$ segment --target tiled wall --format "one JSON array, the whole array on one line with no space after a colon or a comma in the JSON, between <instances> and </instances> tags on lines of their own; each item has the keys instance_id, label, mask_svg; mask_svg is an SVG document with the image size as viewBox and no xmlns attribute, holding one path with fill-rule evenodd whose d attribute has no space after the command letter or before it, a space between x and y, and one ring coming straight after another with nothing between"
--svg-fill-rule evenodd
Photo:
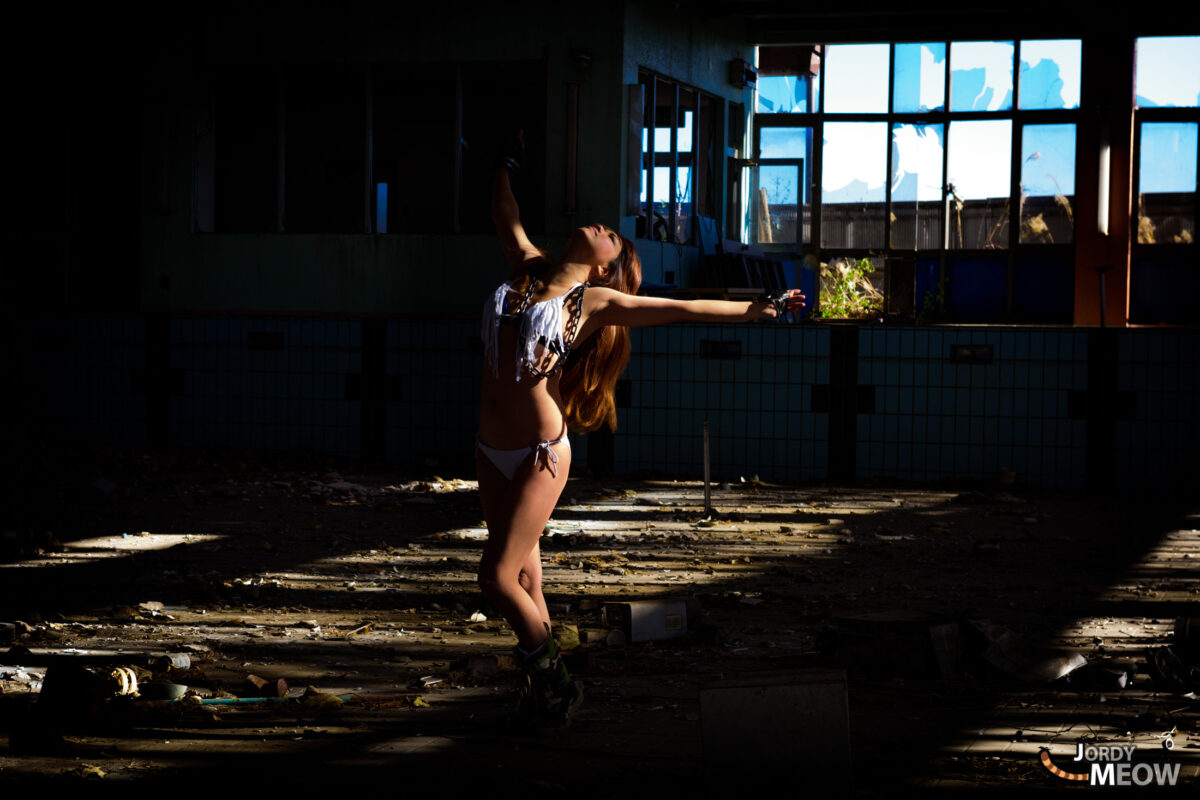
<instances>
[{"instance_id":1,"label":"tiled wall","mask_svg":"<svg viewBox=\"0 0 1200 800\"><path fill-rule=\"evenodd\" d=\"M1159 490L1176 486L1195 493L1200 485L1200 350L1200 332L1142 330L1126 333L1117 340L1117 390L1132 395L1133 402L1116 424L1116 469L1118 486L1136 490Z\"/></svg>"},{"instance_id":2,"label":"tiled wall","mask_svg":"<svg viewBox=\"0 0 1200 800\"><path fill-rule=\"evenodd\" d=\"M633 356L620 395L619 430L613 441L613 466L619 474L647 470L672 476L698 476L703 470L702 423L709 421L712 473L719 479L803 480L873 478L937 481L958 478L993 480L1001 469L1011 470L1021 484L1065 488L1112 484L1122 489L1161 490L1193 486L1200 440L1200 332L1189 330L789 325L760 324L728 326L682 325L632 330ZM476 425L481 355L475 320L423 322L378 318L59 316L9 320L8 354L18 412L4 428L4 439L45 438L84 442L266 449L300 448L352 457L376 454L395 464L470 470ZM588 438L572 437L576 463L587 463ZM377 415L370 414L367 396L376 398ZM377 346L364 331L379 330Z\"/></svg>"},{"instance_id":3,"label":"tiled wall","mask_svg":"<svg viewBox=\"0 0 1200 800\"><path fill-rule=\"evenodd\" d=\"M857 472L864 477L882 476L929 480L961 477L992 479L1001 469L1012 470L1020 481L1042 486L1082 487L1087 457L1086 420L1069 418L1069 391L1087 389L1087 331L1073 329L915 328L869 327L860 329L858 344L858 384L874 387L874 412L857 415ZM954 347L983 347L977 362L953 361Z\"/></svg>"},{"instance_id":4,"label":"tiled wall","mask_svg":"<svg viewBox=\"0 0 1200 800\"><path fill-rule=\"evenodd\" d=\"M13 414L1 428L0 441L26 438L57 439L86 443L144 444L146 427L145 396L131 393L131 385L146 367L146 320L137 316L64 315L7 320L7 356L9 381L6 401L12 404Z\"/></svg>"},{"instance_id":5,"label":"tiled wall","mask_svg":"<svg viewBox=\"0 0 1200 800\"><path fill-rule=\"evenodd\" d=\"M828 458L828 413L811 413L812 384L829 381L829 329L820 327L758 324L733 326L680 325L632 330L633 354L627 376L630 382L630 404L618 412L619 429L615 444L615 468L619 473L645 469L671 474L693 476L703 473L703 421L709 421L711 473L723 479L758 476L764 479L799 480L824 477Z\"/></svg>"},{"instance_id":6,"label":"tiled wall","mask_svg":"<svg viewBox=\"0 0 1200 800\"><path fill-rule=\"evenodd\" d=\"M276 450L298 448L343 455L359 454L360 403L346 398L346 376L361 372L361 324L351 319L231 318L177 317L170 320L170 369L182 374L182 391L171 398L170 439L172 445Z\"/></svg>"}]
</instances>

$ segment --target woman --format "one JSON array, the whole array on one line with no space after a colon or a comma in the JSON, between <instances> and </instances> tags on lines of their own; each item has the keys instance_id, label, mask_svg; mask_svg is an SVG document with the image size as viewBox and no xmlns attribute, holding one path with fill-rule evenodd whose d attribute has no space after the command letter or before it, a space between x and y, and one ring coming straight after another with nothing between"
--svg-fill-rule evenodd
<instances>
[{"instance_id":1,"label":"woman","mask_svg":"<svg viewBox=\"0 0 1200 800\"><path fill-rule=\"evenodd\" d=\"M603 225L590 225L573 231L562 259L552 262L526 238L508 176L520 166L521 147L518 139L495 171L492 205L493 217L513 278L498 288L484 308L482 332L485 352L476 458L481 499L489 531L478 574L483 595L502 613L518 637L515 654L526 676L520 711L523 723L535 727L564 727L582 700L582 688L569 677L550 629L550 619L543 593L539 539L567 480L572 459L567 427L585 433L606 424L616 430L615 385L630 356L628 328L679 321L735 322L769 318L802 307L804 298L797 290L757 302L687 301L636 296L642 277L634 244Z\"/></svg>"}]
</instances>

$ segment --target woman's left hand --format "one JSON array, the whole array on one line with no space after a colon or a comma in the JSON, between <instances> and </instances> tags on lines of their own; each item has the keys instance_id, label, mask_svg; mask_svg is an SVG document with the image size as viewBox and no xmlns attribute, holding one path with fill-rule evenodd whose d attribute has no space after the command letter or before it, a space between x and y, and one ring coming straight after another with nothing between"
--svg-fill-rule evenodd
<instances>
[{"instance_id":1,"label":"woman's left hand","mask_svg":"<svg viewBox=\"0 0 1200 800\"><path fill-rule=\"evenodd\" d=\"M804 307L805 296L799 289L790 289L782 292L772 293L765 298L768 304L764 311L764 316L768 318L775 318L784 314L800 310Z\"/></svg>"}]
</instances>

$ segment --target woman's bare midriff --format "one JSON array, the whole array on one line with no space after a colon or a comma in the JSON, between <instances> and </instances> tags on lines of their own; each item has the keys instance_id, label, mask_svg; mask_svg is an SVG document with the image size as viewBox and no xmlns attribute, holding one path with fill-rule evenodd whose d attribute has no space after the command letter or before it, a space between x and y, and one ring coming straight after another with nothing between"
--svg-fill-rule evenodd
<instances>
[{"instance_id":1,"label":"woman's bare midriff","mask_svg":"<svg viewBox=\"0 0 1200 800\"><path fill-rule=\"evenodd\" d=\"M479 438L485 444L500 449L513 449L530 446L540 441L557 439L568 433L563 410L564 405L559 389L559 374L549 378L538 378L522 368L521 380L515 380L515 334L509 329L503 328L500 333L498 350L502 354L510 354L507 360L502 357L498 376L493 375L488 365L484 365L481 387Z\"/></svg>"},{"instance_id":2,"label":"woman's bare midriff","mask_svg":"<svg viewBox=\"0 0 1200 800\"><path fill-rule=\"evenodd\" d=\"M520 381L494 377L486 367L483 376L479 430L479 440L497 449L513 449L529 446L540 441L557 439L567 433L558 385L558 377L538 379L526 372Z\"/></svg>"}]
</instances>

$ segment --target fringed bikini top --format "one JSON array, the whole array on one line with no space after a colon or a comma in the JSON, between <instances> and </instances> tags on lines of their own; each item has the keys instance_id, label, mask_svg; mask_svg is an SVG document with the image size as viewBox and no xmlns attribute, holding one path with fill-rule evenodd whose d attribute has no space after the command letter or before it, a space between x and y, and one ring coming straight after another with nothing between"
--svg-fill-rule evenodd
<instances>
[{"instance_id":1,"label":"fringed bikini top","mask_svg":"<svg viewBox=\"0 0 1200 800\"><path fill-rule=\"evenodd\" d=\"M510 309L510 297L515 292L513 280L498 287L490 300L484 305L481 332L486 358L495 377L499 377L499 325L506 324L516 328L515 379L521 380L522 367L536 378L552 377L560 372L575 340L582 312L582 301L586 284L577 284L561 296L538 302L532 302L533 293L538 281L532 280L520 301ZM570 308L567 332L563 332L563 314L569 304Z\"/></svg>"}]
</instances>

